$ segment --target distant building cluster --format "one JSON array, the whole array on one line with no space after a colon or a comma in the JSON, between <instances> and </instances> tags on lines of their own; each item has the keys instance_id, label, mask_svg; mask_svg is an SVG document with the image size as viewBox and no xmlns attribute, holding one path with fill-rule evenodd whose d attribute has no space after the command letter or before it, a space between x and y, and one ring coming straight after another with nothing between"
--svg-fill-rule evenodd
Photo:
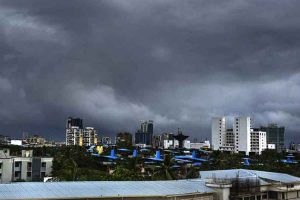
<instances>
[{"instance_id":1,"label":"distant building cluster","mask_svg":"<svg viewBox=\"0 0 300 200\"><path fill-rule=\"evenodd\" d=\"M171 149L180 148L193 149L210 148L210 143L207 139L203 142L194 142L194 143L188 140L187 141L188 136L183 135L179 128L178 130L178 134L176 135L172 133L163 133L160 135L154 135L153 132L154 128L154 124L153 120L146 121L142 120L140 126L141 128L136 132L135 137L135 146L142 147L140 148L151 147L163 149Z\"/></svg>"},{"instance_id":2,"label":"distant building cluster","mask_svg":"<svg viewBox=\"0 0 300 200\"><path fill-rule=\"evenodd\" d=\"M274 149L280 152L284 150L285 137L284 133L285 129L284 127L280 127L276 124L271 124L257 128L252 127L252 118L247 116L245 117L234 117L231 127L228 127L227 119L224 117L215 117L212 119L211 134L212 138L211 145L209 140L205 140L200 142L194 142L188 140L188 136L183 134L179 128L177 134L170 133L154 134L154 120L142 120L134 136L130 133L126 132L121 132L117 134L114 140L105 136L98 140L97 137L98 135L96 129L92 127L86 127L84 128L82 119L69 117L66 124L66 145L92 146L93 145L116 145L122 147L126 147L135 146L141 148L146 148L150 147L164 149L174 149L178 148L193 149L211 148L214 150L227 151L236 153L243 152L247 154L252 153L260 154L266 149Z\"/></svg>"},{"instance_id":3,"label":"distant building cluster","mask_svg":"<svg viewBox=\"0 0 300 200\"><path fill-rule=\"evenodd\" d=\"M234 117L232 128L227 128L226 117L214 117L212 120L212 134L212 146L213 150L217 150L234 152L236 153L241 152L245 152L247 156L250 153L256 153L261 154L262 151L268 148L275 149L278 151L282 151L284 146L284 127L278 127L277 125L273 124L266 127L256 128L252 128L251 124L251 117Z\"/></svg>"},{"instance_id":4,"label":"distant building cluster","mask_svg":"<svg viewBox=\"0 0 300 200\"><path fill-rule=\"evenodd\" d=\"M0 135L0 145L14 145L26 147L35 147L52 146L61 146L62 144L58 142L50 141L48 141L44 138L38 135L31 135L27 133L23 133L23 135L22 139L20 139L12 138L8 136Z\"/></svg>"},{"instance_id":5,"label":"distant building cluster","mask_svg":"<svg viewBox=\"0 0 300 200\"><path fill-rule=\"evenodd\" d=\"M84 128L82 119L69 117L66 122L66 145L90 146L97 145L115 145L126 148L133 146L141 148L150 148L171 149L180 148L193 149L210 148L210 142L206 140L202 142L191 142L190 140L186 140L187 136L183 135L181 131L179 130L177 135L170 133L163 133L160 135L154 135L154 120L144 120L140 121L140 125L134 136L128 132L121 132L117 133L114 140L110 137L104 136L100 138L98 133L96 129L92 127L86 127Z\"/></svg>"},{"instance_id":6,"label":"distant building cluster","mask_svg":"<svg viewBox=\"0 0 300 200\"><path fill-rule=\"evenodd\" d=\"M83 127L83 120L79 118L74 118L70 117L67 119L66 128L66 144L67 146L72 145L85 146L89 146L96 145L97 143L97 131L95 128L91 127Z\"/></svg>"}]
</instances>

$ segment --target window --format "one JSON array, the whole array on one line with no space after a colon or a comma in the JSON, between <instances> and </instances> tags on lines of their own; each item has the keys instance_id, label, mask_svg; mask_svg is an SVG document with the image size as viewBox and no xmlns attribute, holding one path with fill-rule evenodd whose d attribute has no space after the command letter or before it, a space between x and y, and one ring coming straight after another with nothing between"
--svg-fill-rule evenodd
<instances>
[{"instance_id":1,"label":"window","mask_svg":"<svg viewBox=\"0 0 300 200\"><path fill-rule=\"evenodd\" d=\"M15 167L20 167L21 166L21 162L15 162Z\"/></svg>"},{"instance_id":2,"label":"window","mask_svg":"<svg viewBox=\"0 0 300 200\"><path fill-rule=\"evenodd\" d=\"M17 171L16 171L14 175L15 175L15 178L20 178L21 172Z\"/></svg>"},{"instance_id":3,"label":"window","mask_svg":"<svg viewBox=\"0 0 300 200\"><path fill-rule=\"evenodd\" d=\"M268 194L270 195L268 195L270 199L277 199L277 192L270 191Z\"/></svg>"},{"instance_id":4,"label":"window","mask_svg":"<svg viewBox=\"0 0 300 200\"><path fill-rule=\"evenodd\" d=\"M46 166L46 162L42 162L41 165L44 169Z\"/></svg>"},{"instance_id":5,"label":"window","mask_svg":"<svg viewBox=\"0 0 300 200\"><path fill-rule=\"evenodd\" d=\"M33 163L29 162L27 164L27 170L30 171L31 171L32 164Z\"/></svg>"},{"instance_id":6,"label":"window","mask_svg":"<svg viewBox=\"0 0 300 200\"><path fill-rule=\"evenodd\" d=\"M31 177L32 175L32 173L31 172L27 172L27 177Z\"/></svg>"},{"instance_id":7,"label":"window","mask_svg":"<svg viewBox=\"0 0 300 200\"><path fill-rule=\"evenodd\" d=\"M0 169L2 169L2 163L0 163Z\"/></svg>"}]
</instances>

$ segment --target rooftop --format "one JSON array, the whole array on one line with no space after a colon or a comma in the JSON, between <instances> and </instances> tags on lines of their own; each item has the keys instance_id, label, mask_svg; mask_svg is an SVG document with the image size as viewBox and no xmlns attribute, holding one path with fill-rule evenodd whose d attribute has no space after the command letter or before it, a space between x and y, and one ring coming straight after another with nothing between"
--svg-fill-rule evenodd
<instances>
[{"instance_id":1,"label":"rooftop","mask_svg":"<svg viewBox=\"0 0 300 200\"><path fill-rule=\"evenodd\" d=\"M239 169L234 169L230 170L200 171L201 178L190 180L157 181L101 181L79 182L48 182L44 183L40 182L28 182L5 184L0 184L0 199L50 199L94 198L117 197L160 197L180 195L195 194L214 193L214 190L206 186L205 183L208 179L212 179L213 177L222 179L247 178L259 178L261 184L270 184L275 182L287 184L290 183L300 183L300 178L286 174L253 170Z\"/></svg>"},{"instance_id":2,"label":"rooftop","mask_svg":"<svg viewBox=\"0 0 300 200\"><path fill-rule=\"evenodd\" d=\"M233 179L238 177L239 178L258 178L265 182L265 183L270 182L290 183L294 183L299 182L300 184L300 178L286 174L282 173L270 172L253 170L241 169L233 169L229 170L224 170L204 171L200 171L201 179L210 179L215 177L221 179Z\"/></svg>"},{"instance_id":3,"label":"rooftop","mask_svg":"<svg viewBox=\"0 0 300 200\"><path fill-rule=\"evenodd\" d=\"M0 184L0 199L45 199L88 198L111 197L141 197L150 196L148 197L160 196L181 195L195 193L212 193L215 191L205 186L204 181L190 180L181 180L177 181L101 181L79 182L48 182L44 183L40 182L29 182L6 184Z\"/></svg>"}]
</instances>

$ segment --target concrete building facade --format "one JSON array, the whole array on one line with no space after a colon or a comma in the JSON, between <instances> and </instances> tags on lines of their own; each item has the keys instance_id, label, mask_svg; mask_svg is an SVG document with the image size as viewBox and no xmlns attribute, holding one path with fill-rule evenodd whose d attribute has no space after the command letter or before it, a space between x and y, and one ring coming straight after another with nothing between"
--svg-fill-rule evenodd
<instances>
[{"instance_id":1,"label":"concrete building facade","mask_svg":"<svg viewBox=\"0 0 300 200\"><path fill-rule=\"evenodd\" d=\"M152 146L153 133L154 127L153 120L150 120L146 121L142 120L140 125L140 129L135 133L135 144L137 145Z\"/></svg>"},{"instance_id":2,"label":"concrete building facade","mask_svg":"<svg viewBox=\"0 0 300 200\"><path fill-rule=\"evenodd\" d=\"M0 151L0 183L8 183L18 181L41 181L45 177L51 175L52 169L52 164L53 158L39 157L33 157L33 150L22 150L22 156L18 157L19 156L10 156L10 149L4 149Z\"/></svg>"},{"instance_id":3,"label":"concrete building facade","mask_svg":"<svg viewBox=\"0 0 300 200\"><path fill-rule=\"evenodd\" d=\"M270 124L267 126L263 126L260 128L261 130L266 132L267 134L267 144L273 144L275 145L275 149L279 152L281 152L284 150L285 142L285 127L281 127L276 124L272 123L274 124Z\"/></svg>"},{"instance_id":4,"label":"concrete building facade","mask_svg":"<svg viewBox=\"0 0 300 200\"><path fill-rule=\"evenodd\" d=\"M250 152L261 154L262 151L267 148L266 137L266 133L258 129L251 129L251 117L234 117L233 124L232 128L227 129L226 125L226 121L225 117L216 117L212 119L212 149L215 150L228 151L237 153L240 152L245 152L246 155L249 155Z\"/></svg>"},{"instance_id":5,"label":"concrete building facade","mask_svg":"<svg viewBox=\"0 0 300 200\"><path fill-rule=\"evenodd\" d=\"M67 119L66 126L66 145L68 146L70 145L87 146L97 145L98 140L97 139L97 131L95 128L91 127L86 127L84 128L83 124L83 120L79 118L74 118L70 117Z\"/></svg>"}]
</instances>

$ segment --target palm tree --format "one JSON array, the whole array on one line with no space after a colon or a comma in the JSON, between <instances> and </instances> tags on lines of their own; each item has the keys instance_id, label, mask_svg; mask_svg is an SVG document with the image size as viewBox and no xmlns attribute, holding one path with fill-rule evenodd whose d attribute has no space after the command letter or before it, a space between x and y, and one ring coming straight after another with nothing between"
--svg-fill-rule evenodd
<instances>
[{"instance_id":1,"label":"palm tree","mask_svg":"<svg viewBox=\"0 0 300 200\"><path fill-rule=\"evenodd\" d=\"M164 158L164 161L158 166L153 169L152 180L159 179L170 180L174 180L175 178L175 176L172 170L172 167L175 163L174 159L168 154L166 154Z\"/></svg>"}]
</instances>

